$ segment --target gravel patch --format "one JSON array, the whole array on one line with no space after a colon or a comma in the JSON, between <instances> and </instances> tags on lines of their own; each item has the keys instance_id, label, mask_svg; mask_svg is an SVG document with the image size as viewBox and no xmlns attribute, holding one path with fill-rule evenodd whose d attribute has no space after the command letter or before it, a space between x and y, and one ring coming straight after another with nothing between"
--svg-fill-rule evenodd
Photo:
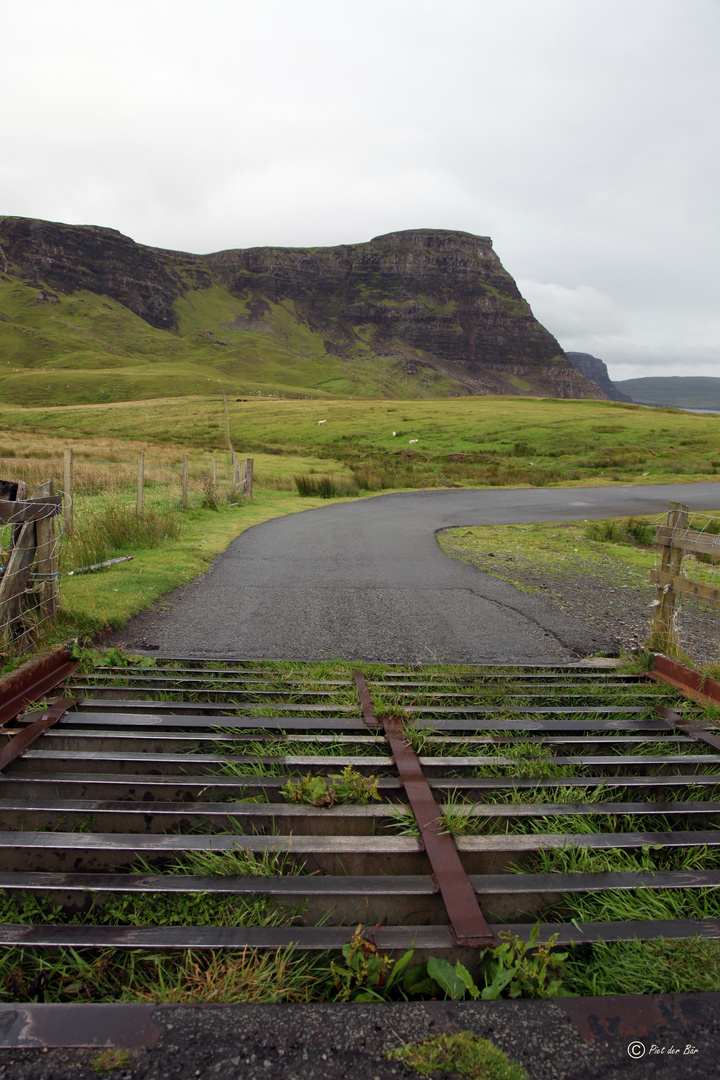
<instances>
[{"instance_id":1,"label":"gravel patch","mask_svg":"<svg viewBox=\"0 0 720 1080\"><path fill-rule=\"evenodd\" d=\"M442 534L442 547L449 556L459 559L528 593L539 596L552 605L602 631L617 652L626 652L643 644L648 639L654 608L655 589L648 583L645 573L614 560L590 563L586 559L563 556L562 562L552 566L549 556L531 553L513 554L489 548L486 552L470 551L448 534Z\"/></svg>"}]
</instances>

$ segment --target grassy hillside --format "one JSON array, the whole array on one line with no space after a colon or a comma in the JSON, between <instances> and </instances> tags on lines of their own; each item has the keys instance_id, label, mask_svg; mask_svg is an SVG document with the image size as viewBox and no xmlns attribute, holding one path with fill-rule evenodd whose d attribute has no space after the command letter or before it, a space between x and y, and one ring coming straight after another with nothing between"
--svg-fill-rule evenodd
<instances>
[{"instance_id":1,"label":"grassy hillside","mask_svg":"<svg viewBox=\"0 0 720 1080\"><path fill-rule=\"evenodd\" d=\"M158 330L113 299L85 291L67 296L46 292L8 275L0 275L0 401L30 406L99 403L225 392L233 397L259 393L293 397L426 397L461 393L455 380L425 366L420 351L413 352L414 370L408 374L404 360L375 354L371 341L345 360L327 353L323 340L298 318L291 301L268 304L261 317L250 314L247 303L218 286L189 292L175 303L178 331Z\"/></svg>"},{"instance_id":2,"label":"grassy hillside","mask_svg":"<svg viewBox=\"0 0 720 1080\"><path fill-rule=\"evenodd\" d=\"M720 410L720 378L695 376L676 377L648 377L614 382L616 386L635 401L645 404L683 408Z\"/></svg>"},{"instance_id":3,"label":"grassy hillside","mask_svg":"<svg viewBox=\"0 0 720 1080\"><path fill-rule=\"evenodd\" d=\"M229 401L231 435L238 455L262 455L262 469L270 475L293 475L289 459L315 460L315 471L353 470L362 489L446 486L529 485L580 483L657 483L671 480L713 478L720 474L720 418L612 402L490 397L415 401L329 400L289 400L252 397L245 401ZM43 456L56 446L85 444L97 458L127 460L143 447L171 459L184 451L222 452L226 447L226 425L222 399L199 396L111 405L32 409L0 407L0 457Z\"/></svg>"}]
</instances>

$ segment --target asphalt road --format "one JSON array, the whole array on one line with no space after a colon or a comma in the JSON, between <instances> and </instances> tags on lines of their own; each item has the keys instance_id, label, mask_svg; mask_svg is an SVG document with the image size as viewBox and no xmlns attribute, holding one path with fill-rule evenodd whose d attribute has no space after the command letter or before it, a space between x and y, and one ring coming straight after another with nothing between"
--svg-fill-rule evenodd
<instances>
[{"instance_id":1,"label":"asphalt road","mask_svg":"<svg viewBox=\"0 0 720 1080\"><path fill-rule=\"evenodd\" d=\"M0 1080L93 1080L105 1072L97 1056L102 1047L129 1046L126 1064L106 1074L109 1080L381 1080L409 1080L417 1076L384 1055L404 1042L416 1044L429 1036L467 1031L488 1039L526 1069L531 1080L709 1080L716 1075L720 1045L719 994L574 999L460 1002L445 1001L369 1004L294 1005L290 1004L169 1006L113 1005L43 1005L31 1007L0 1005ZM65 1044L70 1047L91 1046L95 1049L39 1049Z\"/></svg>"},{"instance_id":2,"label":"asphalt road","mask_svg":"<svg viewBox=\"0 0 720 1080\"><path fill-rule=\"evenodd\" d=\"M112 639L131 648L161 656L260 658L313 660L335 657L393 662L561 662L608 649L610 643L594 628L468 565L446 557L436 540L438 530L459 526L571 520L662 513L671 500L687 502L692 510L720 509L720 482L699 484L591 488L424 491L384 495L295 514L251 527L233 542L202 577L165 598L163 609L145 613L135 618Z\"/></svg>"}]
</instances>

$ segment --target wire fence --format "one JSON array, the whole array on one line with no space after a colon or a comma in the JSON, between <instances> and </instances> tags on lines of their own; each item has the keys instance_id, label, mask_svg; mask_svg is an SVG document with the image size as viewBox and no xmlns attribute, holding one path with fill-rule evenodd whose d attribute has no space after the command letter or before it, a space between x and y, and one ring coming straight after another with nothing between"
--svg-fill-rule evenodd
<instances>
[{"instance_id":1,"label":"wire fence","mask_svg":"<svg viewBox=\"0 0 720 1080\"><path fill-rule=\"evenodd\" d=\"M176 511L212 507L252 494L252 459L242 462L228 456L203 461L170 463L148 461L143 453L136 462L90 462L75 458L71 449L61 459L13 458L0 459L0 656L25 651L41 636L42 627L56 615L59 604L58 578L61 574L95 565L136 541L177 535L180 528ZM33 498L55 495L47 511Z\"/></svg>"},{"instance_id":2,"label":"wire fence","mask_svg":"<svg viewBox=\"0 0 720 1080\"><path fill-rule=\"evenodd\" d=\"M112 504L165 513L184 508L198 508L213 497L213 487L219 496L242 493L242 475L238 480L236 467L226 458L203 463L188 461L177 463L154 462L143 457L136 462L90 462L73 458L69 478L66 459L0 458L0 480L25 482L29 492L49 480L54 481L56 491L62 492L71 507L74 521L105 505Z\"/></svg>"},{"instance_id":3,"label":"wire fence","mask_svg":"<svg viewBox=\"0 0 720 1080\"><path fill-rule=\"evenodd\" d=\"M657 587L651 643L667 653L682 653L703 665L717 665L720 661L720 513L692 512L683 504L672 504L668 514L654 522L657 529L656 545L658 549L655 571L650 578Z\"/></svg>"},{"instance_id":4,"label":"wire fence","mask_svg":"<svg viewBox=\"0 0 720 1080\"><path fill-rule=\"evenodd\" d=\"M62 539L61 499L54 496L52 483L37 485L33 498L27 500L20 484L2 484L3 502L0 515L0 657L27 650L38 640L45 625L54 619L59 605L58 569Z\"/></svg>"}]
</instances>

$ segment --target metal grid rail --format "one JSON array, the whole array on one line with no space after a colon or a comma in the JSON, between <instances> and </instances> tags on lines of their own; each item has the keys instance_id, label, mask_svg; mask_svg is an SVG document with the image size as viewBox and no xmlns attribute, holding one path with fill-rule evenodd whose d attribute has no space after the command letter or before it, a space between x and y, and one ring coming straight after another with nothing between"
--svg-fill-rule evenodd
<instances>
[{"instance_id":1,"label":"metal grid rail","mask_svg":"<svg viewBox=\"0 0 720 1080\"><path fill-rule=\"evenodd\" d=\"M0 943L32 948L63 945L147 948L340 948L361 923L383 950L462 956L507 929L525 940L540 920L540 941L586 943L658 937L720 936L719 918L687 918L569 921L562 906L570 895L605 897L615 890L698 890L720 886L715 853L720 846L720 739L694 715L686 698L644 676L553 667L403 671L391 666L331 679L316 677L310 664L289 675L264 663L177 659L143 671L117 668L69 678L53 714L43 705L7 722L0 760L0 882L5 896L50 896L63 912L54 922L0 925ZM201 893L222 898L226 913L221 925L108 924L98 917L109 898L148 895L186 898ZM377 800L316 805L285 801L282 789L290 781L335 775L347 767L377 784ZM588 869L590 856L653 850L668 864L632 870ZM242 904L262 894L279 915L275 925L250 925ZM700 853L692 869L673 869L672 854L690 848ZM239 853L251 869L232 872ZM270 860L270 873L257 873L260 860Z\"/></svg>"}]
</instances>

